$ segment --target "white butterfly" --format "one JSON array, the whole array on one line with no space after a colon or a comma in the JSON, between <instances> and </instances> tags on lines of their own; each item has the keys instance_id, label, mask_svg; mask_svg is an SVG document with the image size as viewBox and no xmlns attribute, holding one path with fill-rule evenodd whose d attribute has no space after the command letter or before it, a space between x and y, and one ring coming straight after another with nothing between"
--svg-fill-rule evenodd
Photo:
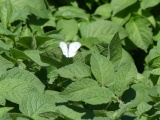
<instances>
[{"instance_id":1,"label":"white butterfly","mask_svg":"<svg viewBox=\"0 0 160 120\"><path fill-rule=\"evenodd\" d=\"M62 50L63 55L64 55L68 58L70 58L76 55L77 51L81 46L81 43L77 42L73 42L69 44L68 44L64 42L60 42L59 45Z\"/></svg>"}]
</instances>

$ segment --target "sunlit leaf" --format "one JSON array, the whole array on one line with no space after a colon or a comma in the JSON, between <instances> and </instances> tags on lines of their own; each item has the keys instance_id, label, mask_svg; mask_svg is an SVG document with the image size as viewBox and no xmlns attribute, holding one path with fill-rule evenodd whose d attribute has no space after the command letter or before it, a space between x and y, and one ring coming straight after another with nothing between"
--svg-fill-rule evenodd
<instances>
[{"instance_id":1,"label":"sunlit leaf","mask_svg":"<svg viewBox=\"0 0 160 120\"><path fill-rule=\"evenodd\" d=\"M106 4L99 6L96 10L94 14L97 15L103 16L101 17L103 18L109 18L111 15L111 8L110 4Z\"/></svg>"},{"instance_id":2,"label":"sunlit leaf","mask_svg":"<svg viewBox=\"0 0 160 120\"><path fill-rule=\"evenodd\" d=\"M147 0L142 0L141 2L141 6L143 10L144 9L148 8L153 7L160 3L160 1L158 0L151 1Z\"/></svg>"},{"instance_id":3,"label":"sunlit leaf","mask_svg":"<svg viewBox=\"0 0 160 120\"><path fill-rule=\"evenodd\" d=\"M60 19L57 23L57 29L60 30L61 30L60 33L65 35L65 40L67 41L68 40L72 40L77 33L78 31L78 25L76 21L76 20L73 19L69 20Z\"/></svg>"},{"instance_id":4,"label":"sunlit leaf","mask_svg":"<svg viewBox=\"0 0 160 120\"><path fill-rule=\"evenodd\" d=\"M89 23L82 23L80 27L80 30L82 38L97 37L100 41L104 41L109 43L111 39L112 39L115 34L116 33L117 33L120 28L120 26L110 21L104 20L99 20Z\"/></svg>"},{"instance_id":5,"label":"sunlit leaf","mask_svg":"<svg viewBox=\"0 0 160 120\"><path fill-rule=\"evenodd\" d=\"M137 70L134 64L133 63L129 63L125 65L120 68L119 69L115 74L114 77L114 84L112 84L111 88L115 93L117 96L121 96L126 89L128 89L129 85L132 80L136 78L137 74Z\"/></svg>"},{"instance_id":6,"label":"sunlit leaf","mask_svg":"<svg viewBox=\"0 0 160 120\"><path fill-rule=\"evenodd\" d=\"M113 84L114 79L113 81L114 69L114 67L112 63L105 57L99 54L92 54L91 59L91 70L94 76L99 83L103 86L109 86L112 82Z\"/></svg>"},{"instance_id":7,"label":"sunlit leaf","mask_svg":"<svg viewBox=\"0 0 160 120\"><path fill-rule=\"evenodd\" d=\"M112 0L111 3L111 7L113 10L113 15L114 15L122 10L123 10L128 7L134 4L137 0L129 0L131 1L125 0Z\"/></svg>"},{"instance_id":8,"label":"sunlit leaf","mask_svg":"<svg viewBox=\"0 0 160 120\"><path fill-rule=\"evenodd\" d=\"M73 79L71 78L78 78L89 77L91 74L90 67L85 64L79 63L74 63L69 65L68 65L61 68L57 70L57 71L61 77Z\"/></svg>"},{"instance_id":9,"label":"sunlit leaf","mask_svg":"<svg viewBox=\"0 0 160 120\"><path fill-rule=\"evenodd\" d=\"M27 115L35 119L42 119L39 115L40 113L53 111L54 113L55 109L55 103L51 96L38 93L34 92L36 93L32 92L34 93L29 94L23 98L23 99L20 105L20 111L25 115Z\"/></svg>"},{"instance_id":10,"label":"sunlit leaf","mask_svg":"<svg viewBox=\"0 0 160 120\"><path fill-rule=\"evenodd\" d=\"M111 41L109 45L109 58L112 63L116 66L118 66L119 63L121 59L122 55L122 48L121 41L118 34L116 34Z\"/></svg>"},{"instance_id":11,"label":"sunlit leaf","mask_svg":"<svg viewBox=\"0 0 160 120\"><path fill-rule=\"evenodd\" d=\"M149 29L149 24L147 20L141 17L135 17L131 19L130 20L126 25L126 29L129 35L130 40L138 47L141 49L145 50L146 51L149 46L152 42L152 33L150 27Z\"/></svg>"}]
</instances>

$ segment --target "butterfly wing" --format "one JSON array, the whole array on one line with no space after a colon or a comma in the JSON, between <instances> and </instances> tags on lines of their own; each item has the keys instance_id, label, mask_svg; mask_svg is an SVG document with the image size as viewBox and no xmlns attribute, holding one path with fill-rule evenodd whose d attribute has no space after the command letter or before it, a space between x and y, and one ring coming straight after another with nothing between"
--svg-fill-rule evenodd
<instances>
[{"instance_id":1,"label":"butterfly wing","mask_svg":"<svg viewBox=\"0 0 160 120\"><path fill-rule=\"evenodd\" d=\"M60 42L59 45L62 51L63 55L66 55L64 56L69 57L69 53L68 55L69 51L68 49L67 45L68 47L67 43L63 42Z\"/></svg>"},{"instance_id":2,"label":"butterfly wing","mask_svg":"<svg viewBox=\"0 0 160 120\"><path fill-rule=\"evenodd\" d=\"M74 42L69 44L68 56L69 58L75 56L77 52L77 50L81 47L81 43L77 42Z\"/></svg>"}]
</instances>

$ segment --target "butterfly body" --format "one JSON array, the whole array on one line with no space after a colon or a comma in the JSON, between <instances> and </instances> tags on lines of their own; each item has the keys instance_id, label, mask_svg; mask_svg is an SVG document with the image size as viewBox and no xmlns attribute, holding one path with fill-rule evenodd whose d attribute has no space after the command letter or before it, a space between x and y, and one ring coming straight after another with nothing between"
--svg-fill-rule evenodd
<instances>
[{"instance_id":1,"label":"butterfly body","mask_svg":"<svg viewBox=\"0 0 160 120\"><path fill-rule=\"evenodd\" d=\"M68 44L64 42L60 42L59 45L62 50L63 55L64 55L68 58L74 57L76 55L77 51L81 46L81 43L77 42L73 42L69 44Z\"/></svg>"}]
</instances>

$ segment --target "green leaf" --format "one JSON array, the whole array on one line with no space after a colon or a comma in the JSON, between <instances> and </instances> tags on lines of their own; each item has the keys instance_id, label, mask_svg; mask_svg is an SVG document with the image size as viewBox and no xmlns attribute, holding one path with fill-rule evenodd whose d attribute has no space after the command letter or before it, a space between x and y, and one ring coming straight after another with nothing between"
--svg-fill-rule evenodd
<instances>
[{"instance_id":1,"label":"green leaf","mask_svg":"<svg viewBox=\"0 0 160 120\"><path fill-rule=\"evenodd\" d=\"M32 118L21 113L9 113L10 117L10 118L18 120L34 120Z\"/></svg>"},{"instance_id":2,"label":"green leaf","mask_svg":"<svg viewBox=\"0 0 160 120\"><path fill-rule=\"evenodd\" d=\"M12 47L10 53L11 51L12 55L15 59L19 59L28 60L30 58L28 56L23 53L23 51L13 48Z\"/></svg>"},{"instance_id":3,"label":"green leaf","mask_svg":"<svg viewBox=\"0 0 160 120\"><path fill-rule=\"evenodd\" d=\"M143 114L145 112L149 111L152 107L152 106L145 102L141 102L138 106L137 109L136 114L139 116Z\"/></svg>"},{"instance_id":4,"label":"green leaf","mask_svg":"<svg viewBox=\"0 0 160 120\"><path fill-rule=\"evenodd\" d=\"M60 93L61 96L69 100L76 101L85 101L87 103L95 105L98 104L109 103L107 102L111 101L112 97L114 97L114 95L112 91L107 88L99 87L97 82L91 79L87 78L79 80L75 82L74 82L67 87L64 91Z\"/></svg>"},{"instance_id":5,"label":"green leaf","mask_svg":"<svg viewBox=\"0 0 160 120\"><path fill-rule=\"evenodd\" d=\"M58 73L56 72L57 68L52 66L51 66L49 67L48 67L47 71L48 75L47 73L48 80L49 78L48 84L52 84L57 78L58 77Z\"/></svg>"},{"instance_id":6,"label":"green leaf","mask_svg":"<svg viewBox=\"0 0 160 120\"><path fill-rule=\"evenodd\" d=\"M59 7L57 13L56 11L55 16L60 16L66 18L79 18L86 19L90 16L86 14L84 10L77 7L71 6L62 6L64 7Z\"/></svg>"},{"instance_id":7,"label":"green leaf","mask_svg":"<svg viewBox=\"0 0 160 120\"><path fill-rule=\"evenodd\" d=\"M88 38L84 38L80 39L81 44L86 47L90 49L91 50L93 50L95 45L96 45L96 47L99 42L98 38L94 37L90 37ZM84 51L87 52L92 52L90 51ZM83 50L82 52L84 52Z\"/></svg>"},{"instance_id":8,"label":"green leaf","mask_svg":"<svg viewBox=\"0 0 160 120\"><path fill-rule=\"evenodd\" d=\"M75 63L59 68L57 71L61 77L73 79L74 78L80 78L78 79L91 76L91 71L89 66L85 64L81 63Z\"/></svg>"},{"instance_id":9,"label":"green leaf","mask_svg":"<svg viewBox=\"0 0 160 120\"><path fill-rule=\"evenodd\" d=\"M57 38L58 34L54 34L53 32L52 36L47 35L47 37L45 34L41 35L38 35L33 38L33 36L32 38L30 34L30 36L26 35L25 35L18 40L17 43L21 45L26 48L33 49L33 46L35 46L35 50L37 48L39 48L44 45L47 41L49 41L56 42L51 40L55 39L59 39ZM27 34L29 33L25 33L23 34ZM61 37L60 39L62 39Z\"/></svg>"},{"instance_id":10,"label":"green leaf","mask_svg":"<svg viewBox=\"0 0 160 120\"><path fill-rule=\"evenodd\" d=\"M34 43L33 42L33 37L29 36L24 36L26 37L21 37L17 42L17 44L19 44L26 48L32 49Z\"/></svg>"},{"instance_id":11,"label":"green leaf","mask_svg":"<svg viewBox=\"0 0 160 120\"><path fill-rule=\"evenodd\" d=\"M53 39L53 37L45 36L35 36L36 44L37 48L39 48L43 45L48 41Z\"/></svg>"},{"instance_id":12,"label":"green leaf","mask_svg":"<svg viewBox=\"0 0 160 120\"><path fill-rule=\"evenodd\" d=\"M80 26L80 31L82 38L97 37L100 41L109 43L110 41L117 32L119 31L120 27L121 26L117 25L114 23L110 21L104 20L99 20L89 23L82 22Z\"/></svg>"},{"instance_id":13,"label":"green leaf","mask_svg":"<svg viewBox=\"0 0 160 120\"><path fill-rule=\"evenodd\" d=\"M56 19L54 18L50 18L49 21L48 21L42 26L45 27L51 26L52 28L52 26L55 27L56 27Z\"/></svg>"},{"instance_id":14,"label":"green leaf","mask_svg":"<svg viewBox=\"0 0 160 120\"><path fill-rule=\"evenodd\" d=\"M149 10L145 10L145 11L141 9L139 9L137 13L141 15L143 17L147 19L150 23L150 25L151 23L154 28L156 27L156 19L155 19L153 14L151 14Z\"/></svg>"},{"instance_id":15,"label":"green leaf","mask_svg":"<svg viewBox=\"0 0 160 120\"><path fill-rule=\"evenodd\" d=\"M100 104L104 104L110 102L111 102L112 98L114 97L114 93L109 89L104 87L95 87L91 90L87 92L89 93L86 94L88 94L88 98L87 98L82 101L86 101L84 102L94 105Z\"/></svg>"},{"instance_id":16,"label":"green leaf","mask_svg":"<svg viewBox=\"0 0 160 120\"><path fill-rule=\"evenodd\" d=\"M134 107L138 105L143 101L143 102L147 102L152 101L150 94L150 87L149 89L146 85L139 83L140 84L136 84L132 85L132 87L136 92L136 96L134 100L132 101L131 102L132 106L134 106Z\"/></svg>"},{"instance_id":17,"label":"green leaf","mask_svg":"<svg viewBox=\"0 0 160 120\"><path fill-rule=\"evenodd\" d=\"M151 0L153 1L147 0L142 0L141 3L141 8L144 10L147 8L153 7L160 3L160 1L158 0Z\"/></svg>"},{"instance_id":18,"label":"green leaf","mask_svg":"<svg viewBox=\"0 0 160 120\"><path fill-rule=\"evenodd\" d=\"M5 26L17 20L21 20L25 21L25 20L29 14L33 14L37 16L42 18L46 18L48 17L48 13L44 2L43 0L35 0L31 2L29 1L31 0L26 1L20 0L11 0L3 1L4 0L0 1L0 6L1 10L0 8L1 13L0 13L2 17L1 18L2 22L4 25Z\"/></svg>"},{"instance_id":19,"label":"green leaf","mask_svg":"<svg viewBox=\"0 0 160 120\"><path fill-rule=\"evenodd\" d=\"M122 116L125 112L131 108L132 108L131 103L126 103L128 104L123 104L120 109L116 110L112 115L112 119L120 118L120 116Z\"/></svg>"},{"instance_id":20,"label":"green leaf","mask_svg":"<svg viewBox=\"0 0 160 120\"><path fill-rule=\"evenodd\" d=\"M113 111L107 111L105 110L103 108L98 110L98 109L95 109L93 110L95 116L101 116L101 119L103 117L105 118L105 117L107 118L107 117L110 118L113 113ZM108 116L106 117L106 116ZM103 106L103 105L102 105ZM105 108L105 107L104 108ZM95 118L95 117L94 117ZM100 117L99 118L100 118Z\"/></svg>"},{"instance_id":21,"label":"green leaf","mask_svg":"<svg viewBox=\"0 0 160 120\"><path fill-rule=\"evenodd\" d=\"M111 8L110 4L106 4L99 6L94 13L94 15L99 15L106 19L110 17L111 15Z\"/></svg>"},{"instance_id":22,"label":"green leaf","mask_svg":"<svg viewBox=\"0 0 160 120\"><path fill-rule=\"evenodd\" d=\"M65 35L65 41L68 41L73 39L74 37L78 32L78 25L76 20L72 19L69 20L61 19L57 22L57 29L60 30L61 29L60 33Z\"/></svg>"},{"instance_id":23,"label":"green leaf","mask_svg":"<svg viewBox=\"0 0 160 120\"><path fill-rule=\"evenodd\" d=\"M13 109L13 107L1 107L0 110L0 119L3 120L5 120L1 118L5 118L4 117L9 111Z\"/></svg>"},{"instance_id":24,"label":"green leaf","mask_svg":"<svg viewBox=\"0 0 160 120\"><path fill-rule=\"evenodd\" d=\"M128 38L128 34L126 30L124 29L126 28L121 27L119 31L118 32L120 40L122 40L126 38L127 36Z\"/></svg>"},{"instance_id":25,"label":"green leaf","mask_svg":"<svg viewBox=\"0 0 160 120\"><path fill-rule=\"evenodd\" d=\"M45 52L41 54L40 53L41 59L42 61L49 64L54 66L59 67L62 65L66 65L65 64L67 61L67 59L63 57L63 55L61 50L59 48L55 48L50 50L46 50L46 52ZM63 63L63 58L64 58L65 61Z\"/></svg>"},{"instance_id":26,"label":"green leaf","mask_svg":"<svg viewBox=\"0 0 160 120\"><path fill-rule=\"evenodd\" d=\"M31 29L26 25L22 28L24 29L21 31L21 37L19 39L24 38L22 37L26 38L24 37L30 37L34 35L31 33ZM23 39L22 42L23 44ZM18 40L18 41L19 41L20 40ZM27 42L26 41L26 43L27 43Z\"/></svg>"},{"instance_id":27,"label":"green leaf","mask_svg":"<svg viewBox=\"0 0 160 120\"><path fill-rule=\"evenodd\" d=\"M114 15L119 12L123 10L137 2L137 0L129 0L131 1L125 0L112 0L111 3L111 7L113 10L113 15Z\"/></svg>"},{"instance_id":28,"label":"green leaf","mask_svg":"<svg viewBox=\"0 0 160 120\"><path fill-rule=\"evenodd\" d=\"M85 63L85 59L86 55L85 51L83 52L77 52L75 56L73 58L73 62L76 63Z\"/></svg>"},{"instance_id":29,"label":"green leaf","mask_svg":"<svg viewBox=\"0 0 160 120\"><path fill-rule=\"evenodd\" d=\"M6 101L5 97L1 96L0 97L0 105L5 106L6 102Z\"/></svg>"},{"instance_id":30,"label":"green leaf","mask_svg":"<svg viewBox=\"0 0 160 120\"><path fill-rule=\"evenodd\" d=\"M159 41L160 37L160 33L159 28L154 30L157 32L153 34L153 40L155 41Z\"/></svg>"},{"instance_id":31,"label":"green leaf","mask_svg":"<svg viewBox=\"0 0 160 120\"><path fill-rule=\"evenodd\" d=\"M15 36L15 34L14 34L6 28L4 26L1 22L0 24L0 34L3 35L11 36Z\"/></svg>"},{"instance_id":32,"label":"green leaf","mask_svg":"<svg viewBox=\"0 0 160 120\"><path fill-rule=\"evenodd\" d=\"M70 84L64 91L59 94L63 96L61 97L63 97L69 100L79 101L84 100L84 99L89 97L90 96L86 96L88 92L88 91L92 90L92 88L96 87L94 86L98 87L98 84L95 80L87 78L83 78L82 80L78 80Z\"/></svg>"},{"instance_id":33,"label":"green leaf","mask_svg":"<svg viewBox=\"0 0 160 120\"><path fill-rule=\"evenodd\" d=\"M21 69L14 67L16 68L12 68L14 69L9 70L0 77L0 81L1 79L2 81L8 79L17 79L14 81L18 80L16 81L23 81L21 82L25 81L23 82L27 84L26 85L32 86L36 88L39 92L43 92L44 91L44 87L45 87L37 77L32 73L26 70ZM17 82L15 83L13 84L15 84L19 83ZM10 85L11 87L11 84Z\"/></svg>"},{"instance_id":34,"label":"green leaf","mask_svg":"<svg viewBox=\"0 0 160 120\"><path fill-rule=\"evenodd\" d=\"M130 63L126 64L123 66L115 73L114 78L114 83L111 87L111 88L115 93L117 96L121 96L126 89L128 89L130 82L137 77L137 71L136 67L133 63Z\"/></svg>"},{"instance_id":35,"label":"green leaf","mask_svg":"<svg viewBox=\"0 0 160 120\"><path fill-rule=\"evenodd\" d=\"M0 50L10 50L11 47L3 42L3 41L0 40Z\"/></svg>"},{"instance_id":36,"label":"green leaf","mask_svg":"<svg viewBox=\"0 0 160 120\"><path fill-rule=\"evenodd\" d=\"M13 19L17 20L16 18L19 17L24 18L22 19L27 18L27 15L31 14L31 13L41 18L48 18L48 14L45 3L43 0L35 0L31 2L30 0L25 1L23 0L10 0L13 7L14 11L16 14L13 16L16 17Z\"/></svg>"},{"instance_id":37,"label":"green leaf","mask_svg":"<svg viewBox=\"0 0 160 120\"><path fill-rule=\"evenodd\" d=\"M159 64L160 60L160 56L157 57L151 61L149 62L150 66L150 68L159 68L160 62ZM156 73L156 71L159 72L157 70L159 69L155 70Z\"/></svg>"},{"instance_id":38,"label":"green leaf","mask_svg":"<svg viewBox=\"0 0 160 120\"><path fill-rule=\"evenodd\" d=\"M110 120L110 118L106 117L94 117L94 119L92 120Z\"/></svg>"},{"instance_id":39,"label":"green leaf","mask_svg":"<svg viewBox=\"0 0 160 120\"><path fill-rule=\"evenodd\" d=\"M56 91L50 90L46 90L45 93L46 94L52 97L55 101L55 103L63 103L68 101L66 100L59 95L61 93Z\"/></svg>"},{"instance_id":40,"label":"green leaf","mask_svg":"<svg viewBox=\"0 0 160 120\"><path fill-rule=\"evenodd\" d=\"M152 70L149 72L154 75L160 75L160 68L157 68Z\"/></svg>"},{"instance_id":41,"label":"green leaf","mask_svg":"<svg viewBox=\"0 0 160 120\"><path fill-rule=\"evenodd\" d=\"M39 116L40 113L49 112L54 112L55 110L55 102L53 98L51 96L42 94L35 92L28 94L26 97L25 96L19 106L20 107L20 111L25 115L29 116L37 120L40 119L40 120L43 118Z\"/></svg>"},{"instance_id":42,"label":"green leaf","mask_svg":"<svg viewBox=\"0 0 160 120\"><path fill-rule=\"evenodd\" d=\"M113 83L114 67L112 63L105 57L99 54L92 54L91 59L91 64L90 62L91 66L91 70L94 76L99 83L103 86L108 86Z\"/></svg>"},{"instance_id":43,"label":"green leaf","mask_svg":"<svg viewBox=\"0 0 160 120\"><path fill-rule=\"evenodd\" d=\"M119 63L122 57L122 48L121 41L119 37L118 32L113 38L110 43L109 46L109 57L110 61L114 64L115 67L118 66Z\"/></svg>"},{"instance_id":44,"label":"green leaf","mask_svg":"<svg viewBox=\"0 0 160 120\"><path fill-rule=\"evenodd\" d=\"M132 63L134 63L134 61L132 57L129 53L130 52L128 52L124 49L122 49L122 56L119 64L118 67L119 69L122 65L123 66L129 61Z\"/></svg>"},{"instance_id":45,"label":"green leaf","mask_svg":"<svg viewBox=\"0 0 160 120\"><path fill-rule=\"evenodd\" d=\"M55 50L59 50L59 52L58 53L61 55L59 52L61 52L62 53L60 47L59 47L59 43L61 42L59 40L56 40L59 39L58 37L57 39L55 38L55 40L52 39L52 40L47 41L41 45L41 47L37 49L43 50L43 52L48 52L51 51L55 49ZM62 35L63 36L63 38L61 37L60 40L65 39L64 35L61 34L59 34L61 36ZM39 44L38 42L38 40L35 41L37 42L37 45ZM54 35L50 37L53 38L54 37ZM39 39L39 43L41 40ZM43 41L44 41L44 40ZM41 43L40 44L41 44ZM38 46L37 46L38 47ZM58 48L58 49L57 49Z\"/></svg>"},{"instance_id":46,"label":"green leaf","mask_svg":"<svg viewBox=\"0 0 160 120\"><path fill-rule=\"evenodd\" d=\"M156 111L152 116L151 114L151 118L156 119L154 118L159 118L160 114L160 111Z\"/></svg>"},{"instance_id":47,"label":"green leaf","mask_svg":"<svg viewBox=\"0 0 160 120\"><path fill-rule=\"evenodd\" d=\"M27 50L23 52L25 53L24 54L36 63L41 66L47 66L49 65L41 61L40 55L40 51L36 50Z\"/></svg>"},{"instance_id":48,"label":"green leaf","mask_svg":"<svg viewBox=\"0 0 160 120\"><path fill-rule=\"evenodd\" d=\"M159 110L160 102L160 17L159 12L160 0L106 0L58 0L0 0L0 120L65 120L88 119L101 120L140 119L144 120L149 119L159 119L160 114ZM71 42L78 41L82 44L81 48L73 58L66 58L63 54L59 46L60 41ZM138 68L141 73L136 72ZM11 105L14 108L9 109ZM143 71L140 70L142 66Z\"/></svg>"},{"instance_id":49,"label":"green leaf","mask_svg":"<svg viewBox=\"0 0 160 120\"><path fill-rule=\"evenodd\" d=\"M4 2L0 2L0 7L1 5L0 10L1 20L4 26L7 28L9 22L10 22L13 10L12 12L12 8L10 0L8 0Z\"/></svg>"},{"instance_id":50,"label":"green leaf","mask_svg":"<svg viewBox=\"0 0 160 120\"><path fill-rule=\"evenodd\" d=\"M147 62L145 63L152 64L153 66L157 66L159 62L160 56L160 41L158 41L157 44L158 45L150 50L148 55L145 60Z\"/></svg>"},{"instance_id":51,"label":"green leaf","mask_svg":"<svg viewBox=\"0 0 160 120\"><path fill-rule=\"evenodd\" d=\"M1 56L0 57L0 64L1 62L0 67L0 77L5 71L6 73L6 70L13 67L14 65L14 64Z\"/></svg>"},{"instance_id":52,"label":"green leaf","mask_svg":"<svg viewBox=\"0 0 160 120\"><path fill-rule=\"evenodd\" d=\"M64 119L78 120L81 120L81 117L86 113L81 113L73 110L63 105L64 106L58 106L56 112L62 115L63 117L64 115Z\"/></svg>"},{"instance_id":53,"label":"green leaf","mask_svg":"<svg viewBox=\"0 0 160 120\"><path fill-rule=\"evenodd\" d=\"M146 51L147 51L148 46L152 43L152 33L150 27L149 29L149 24L147 20L141 17L135 17L131 19L130 20L126 25L126 29L129 35L130 40L138 47L143 50Z\"/></svg>"},{"instance_id":54,"label":"green leaf","mask_svg":"<svg viewBox=\"0 0 160 120\"><path fill-rule=\"evenodd\" d=\"M5 79L0 81L0 95L1 95L8 100L18 104L19 103L20 103L23 98L24 97L28 94L29 94L37 89L31 84L33 83L27 83L27 81L25 81L22 79L11 78L7 78Z\"/></svg>"},{"instance_id":55,"label":"green leaf","mask_svg":"<svg viewBox=\"0 0 160 120\"><path fill-rule=\"evenodd\" d=\"M41 116L41 120L43 116L43 120L45 119L48 120L48 119L51 120L59 119L57 118L63 116L59 114L54 112L43 112L45 113L40 113L39 116Z\"/></svg>"},{"instance_id":56,"label":"green leaf","mask_svg":"<svg viewBox=\"0 0 160 120\"><path fill-rule=\"evenodd\" d=\"M123 26L130 18L131 17L131 13L127 13L129 12L126 10L122 10L124 11L121 11L115 15L113 16L112 17L112 21L119 25Z\"/></svg>"},{"instance_id":57,"label":"green leaf","mask_svg":"<svg viewBox=\"0 0 160 120\"><path fill-rule=\"evenodd\" d=\"M131 108L134 108L138 106L142 101L146 103L147 102L152 101L151 97L150 97L148 88L144 85L140 83L141 84L135 84L131 87L135 90L136 94L135 100L134 98L132 101L131 101L125 104L122 104L120 108L121 109L118 109L115 113L114 111L113 118L119 118L121 116L127 111L131 110Z\"/></svg>"}]
</instances>

